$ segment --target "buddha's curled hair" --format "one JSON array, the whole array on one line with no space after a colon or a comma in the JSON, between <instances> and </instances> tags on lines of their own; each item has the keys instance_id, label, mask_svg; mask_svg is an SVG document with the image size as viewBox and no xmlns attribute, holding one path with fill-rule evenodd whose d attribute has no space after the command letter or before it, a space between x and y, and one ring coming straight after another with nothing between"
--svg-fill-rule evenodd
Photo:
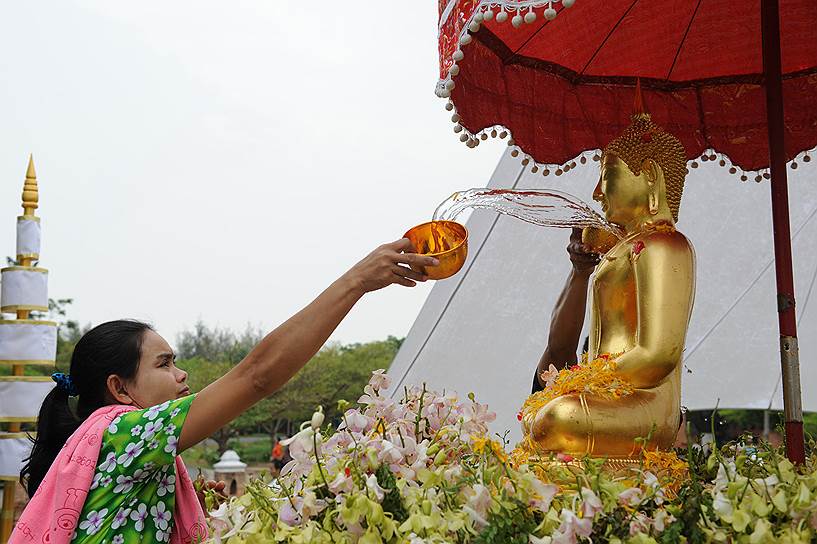
<instances>
[{"instance_id":1,"label":"buddha's curled hair","mask_svg":"<svg viewBox=\"0 0 817 544\"><path fill-rule=\"evenodd\" d=\"M611 141L605 149L604 154L611 153L619 157L635 175L640 175L643 162L647 159L652 159L660 166L665 178L666 197L673 219L677 222L679 208L683 191L686 172L686 155L682 144L678 139L653 122L649 114L645 113L638 113L633 115L631 125L617 138Z\"/></svg>"}]
</instances>

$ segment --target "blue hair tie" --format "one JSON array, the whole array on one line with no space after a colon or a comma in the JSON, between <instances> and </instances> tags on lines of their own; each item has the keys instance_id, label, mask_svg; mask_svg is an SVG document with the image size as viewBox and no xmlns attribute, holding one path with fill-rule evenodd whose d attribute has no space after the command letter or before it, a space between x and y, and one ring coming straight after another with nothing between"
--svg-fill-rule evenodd
<instances>
[{"instance_id":1,"label":"blue hair tie","mask_svg":"<svg viewBox=\"0 0 817 544\"><path fill-rule=\"evenodd\" d=\"M52 380L57 383L57 387L68 393L69 396L77 396L78 394L77 388L70 375L65 374L57 372L51 375Z\"/></svg>"}]
</instances>

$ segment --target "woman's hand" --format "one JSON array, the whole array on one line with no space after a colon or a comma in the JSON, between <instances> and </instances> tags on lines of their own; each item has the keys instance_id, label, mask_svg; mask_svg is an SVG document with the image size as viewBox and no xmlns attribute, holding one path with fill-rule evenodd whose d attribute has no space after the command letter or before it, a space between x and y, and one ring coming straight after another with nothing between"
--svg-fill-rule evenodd
<instances>
[{"instance_id":1,"label":"woman's hand","mask_svg":"<svg viewBox=\"0 0 817 544\"><path fill-rule=\"evenodd\" d=\"M425 282L428 278L422 271L425 266L437 266L440 262L435 258L414 253L411 242L407 238L403 238L394 242L382 245L373 251L366 257L350 269L345 276L363 293L374 291L395 283L408 287L413 287L418 282Z\"/></svg>"}]
</instances>

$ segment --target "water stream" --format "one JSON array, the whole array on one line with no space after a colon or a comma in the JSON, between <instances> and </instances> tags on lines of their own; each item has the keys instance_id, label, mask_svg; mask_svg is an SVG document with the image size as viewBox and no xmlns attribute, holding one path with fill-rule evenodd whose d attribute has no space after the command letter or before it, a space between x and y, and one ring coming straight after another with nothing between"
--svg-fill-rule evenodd
<instances>
[{"instance_id":1,"label":"water stream","mask_svg":"<svg viewBox=\"0 0 817 544\"><path fill-rule=\"evenodd\" d=\"M458 215L467 209L490 209L502 214L511 216L532 224L547 227L574 228L592 227L610 232L620 240L624 237L623 231L594 210L585 202L570 194L550 189L524 189L520 190L477 188L456 192L438 206L434 213L432 221L450 220L455 221ZM434 246L442 247L435 235Z\"/></svg>"}]
</instances>

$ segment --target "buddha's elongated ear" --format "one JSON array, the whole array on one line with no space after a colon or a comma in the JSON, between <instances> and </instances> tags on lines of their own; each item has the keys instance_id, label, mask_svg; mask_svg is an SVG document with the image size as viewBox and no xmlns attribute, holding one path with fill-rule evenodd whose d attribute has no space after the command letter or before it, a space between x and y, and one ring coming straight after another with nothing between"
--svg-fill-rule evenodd
<instances>
[{"instance_id":1,"label":"buddha's elongated ear","mask_svg":"<svg viewBox=\"0 0 817 544\"><path fill-rule=\"evenodd\" d=\"M663 173L661 169L656 162L651 159L645 159L642 165L642 172L648 185L648 207L650 215L655 215L659 212L661 194L664 182Z\"/></svg>"}]
</instances>

